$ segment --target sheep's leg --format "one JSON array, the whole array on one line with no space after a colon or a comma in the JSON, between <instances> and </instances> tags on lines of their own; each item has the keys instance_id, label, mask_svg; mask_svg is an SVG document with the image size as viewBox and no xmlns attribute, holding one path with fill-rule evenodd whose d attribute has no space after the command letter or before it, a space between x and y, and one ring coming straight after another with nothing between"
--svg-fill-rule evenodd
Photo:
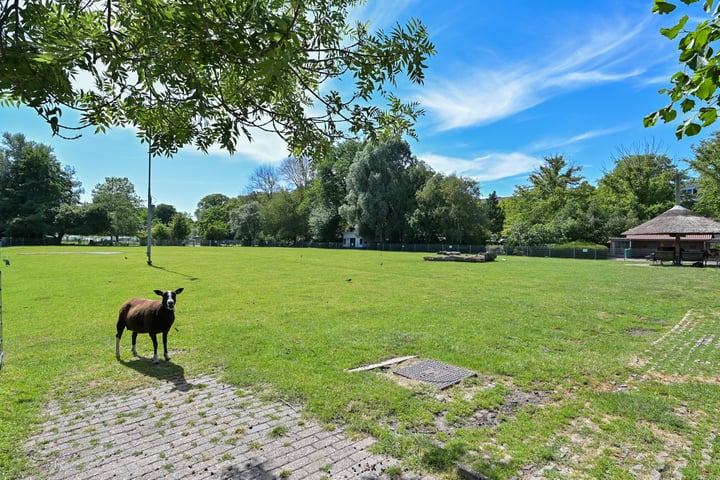
<instances>
[{"instance_id":1,"label":"sheep's leg","mask_svg":"<svg viewBox=\"0 0 720 480\"><path fill-rule=\"evenodd\" d=\"M156 333L152 332L150 334L153 344L154 350L153 363L158 365L159 361L157 352L158 344L157 337Z\"/></svg>"},{"instance_id":2,"label":"sheep's leg","mask_svg":"<svg viewBox=\"0 0 720 480\"><path fill-rule=\"evenodd\" d=\"M169 361L170 359L168 352L167 345L167 338L168 332L166 331L162 333L162 338L164 350L164 356L166 361Z\"/></svg>"},{"instance_id":3,"label":"sheep's leg","mask_svg":"<svg viewBox=\"0 0 720 480\"><path fill-rule=\"evenodd\" d=\"M138 356L137 350L136 348L136 344L138 333L138 332L133 331L132 334L132 352L134 356Z\"/></svg>"},{"instance_id":4,"label":"sheep's leg","mask_svg":"<svg viewBox=\"0 0 720 480\"><path fill-rule=\"evenodd\" d=\"M117 322L116 329L117 330L116 337L116 357L119 361L120 357L120 342L125 326L124 322L121 317Z\"/></svg>"}]
</instances>

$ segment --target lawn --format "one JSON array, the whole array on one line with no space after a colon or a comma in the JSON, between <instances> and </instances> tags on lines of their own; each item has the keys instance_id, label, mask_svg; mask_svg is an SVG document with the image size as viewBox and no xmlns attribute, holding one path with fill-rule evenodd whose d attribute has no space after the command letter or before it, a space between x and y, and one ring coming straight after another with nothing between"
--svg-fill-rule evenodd
<instances>
[{"instance_id":1,"label":"lawn","mask_svg":"<svg viewBox=\"0 0 720 480\"><path fill-rule=\"evenodd\" d=\"M266 398L302 404L308 414L328 425L341 425L352 433L376 436L378 451L401 458L407 467L451 476L457 462L491 478L503 479L532 473L550 478L648 478L680 471L685 478L720 478L720 445L715 422L719 414L720 308L716 307L720 268L661 267L632 262L503 257L492 263L423 262L423 254L309 249L249 248L154 248L152 268L146 264L143 248L14 247L1 252L12 264L2 268L4 365L0 373L0 480L22 477L30 467L23 445L42 420L43 406L51 399L96 397L147 385L163 376L215 373L228 383L255 390ZM151 366L152 345L146 334L138 338L138 352L149 360L143 368L129 368L114 358L114 333L118 307L129 297L152 297L154 289L172 289L185 288L178 299L176 328L168 335L172 362ZM348 373L347 369L405 355L440 361L475 371L479 375L441 392L426 386L397 381L396 375L375 371ZM130 335L124 335L121 350L123 360L130 360Z\"/></svg>"}]
</instances>

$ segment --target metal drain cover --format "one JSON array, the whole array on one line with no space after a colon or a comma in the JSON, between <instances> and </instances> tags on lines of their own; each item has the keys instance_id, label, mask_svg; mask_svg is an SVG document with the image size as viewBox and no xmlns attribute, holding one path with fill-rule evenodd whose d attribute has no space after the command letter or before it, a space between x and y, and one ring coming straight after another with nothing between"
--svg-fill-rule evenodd
<instances>
[{"instance_id":1,"label":"metal drain cover","mask_svg":"<svg viewBox=\"0 0 720 480\"><path fill-rule=\"evenodd\" d=\"M430 383L442 390L458 383L463 379L477 375L475 372L434 360L426 360L416 364L396 370L394 373L409 379Z\"/></svg>"}]
</instances>

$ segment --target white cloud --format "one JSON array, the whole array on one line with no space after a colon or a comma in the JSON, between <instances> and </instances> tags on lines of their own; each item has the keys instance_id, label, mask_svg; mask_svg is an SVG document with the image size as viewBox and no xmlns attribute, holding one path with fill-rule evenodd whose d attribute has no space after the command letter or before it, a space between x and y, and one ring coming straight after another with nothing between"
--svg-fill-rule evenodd
<instances>
[{"instance_id":1,"label":"white cloud","mask_svg":"<svg viewBox=\"0 0 720 480\"><path fill-rule=\"evenodd\" d=\"M469 177L477 181L486 182L528 173L534 170L541 162L539 158L516 152L509 153L493 153L471 159L454 158L431 153L419 154L418 158L424 161L436 171L445 174L457 174L464 177Z\"/></svg>"},{"instance_id":2,"label":"white cloud","mask_svg":"<svg viewBox=\"0 0 720 480\"><path fill-rule=\"evenodd\" d=\"M208 154L219 155L226 156L230 162L237 162L248 161L260 164L270 164L279 165L289 154L288 148L285 142L276 134L256 129L250 129L253 140L250 141L242 137L236 146L236 150L234 154L230 155L218 145L214 145L208 149ZM186 153L203 153L192 146L188 146L182 149Z\"/></svg>"},{"instance_id":3,"label":"white cloud","mask_svg":"<svg viewBox=\"0 0 720 480\"><path fill-rule=\"evenodd\" d=\"M641 24L631 28L616 24L613 28L588 34L585 43L580 45L564 43L564 47L552 47L548 53L513 59L493 66L457 68L438 79L438 72L429 70L426 84L417 98L441 131L465 127L489 124L538 105L557 95L594 85L621 81L640 77L645 71L637 62L643 32L646 26Z\"/></svg>"}]
</instances>

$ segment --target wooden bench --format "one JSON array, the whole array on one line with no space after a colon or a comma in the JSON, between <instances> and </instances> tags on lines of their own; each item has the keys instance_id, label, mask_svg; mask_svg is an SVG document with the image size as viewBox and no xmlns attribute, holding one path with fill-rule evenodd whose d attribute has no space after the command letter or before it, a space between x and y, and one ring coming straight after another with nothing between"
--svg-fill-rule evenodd
<instances>
[{"instance_id":1,"label":"wooden bench","mask_svg":"<svg viewBox=\"0 0 720 480\"><path fill-rule=\"evenodd\" d=\"M681 252L681 260L684 262L690 262L694 263L699 262L705 262L705 256L704 252L700 251L689 251L687 252Z\"/></svg>"},{"instance_id":2,"label":"wooden bench","mask_svg":"<svg viewBox=\"0 0 720 480\"><path fill-rule=\"evenodd\" d=\"M652 254L652 258L654 263L660 262L660 264L664 264L665 260L666 261L674 262L674 251L660 250L662 251L657 251Z\"/></svg>"}]
</instances>

